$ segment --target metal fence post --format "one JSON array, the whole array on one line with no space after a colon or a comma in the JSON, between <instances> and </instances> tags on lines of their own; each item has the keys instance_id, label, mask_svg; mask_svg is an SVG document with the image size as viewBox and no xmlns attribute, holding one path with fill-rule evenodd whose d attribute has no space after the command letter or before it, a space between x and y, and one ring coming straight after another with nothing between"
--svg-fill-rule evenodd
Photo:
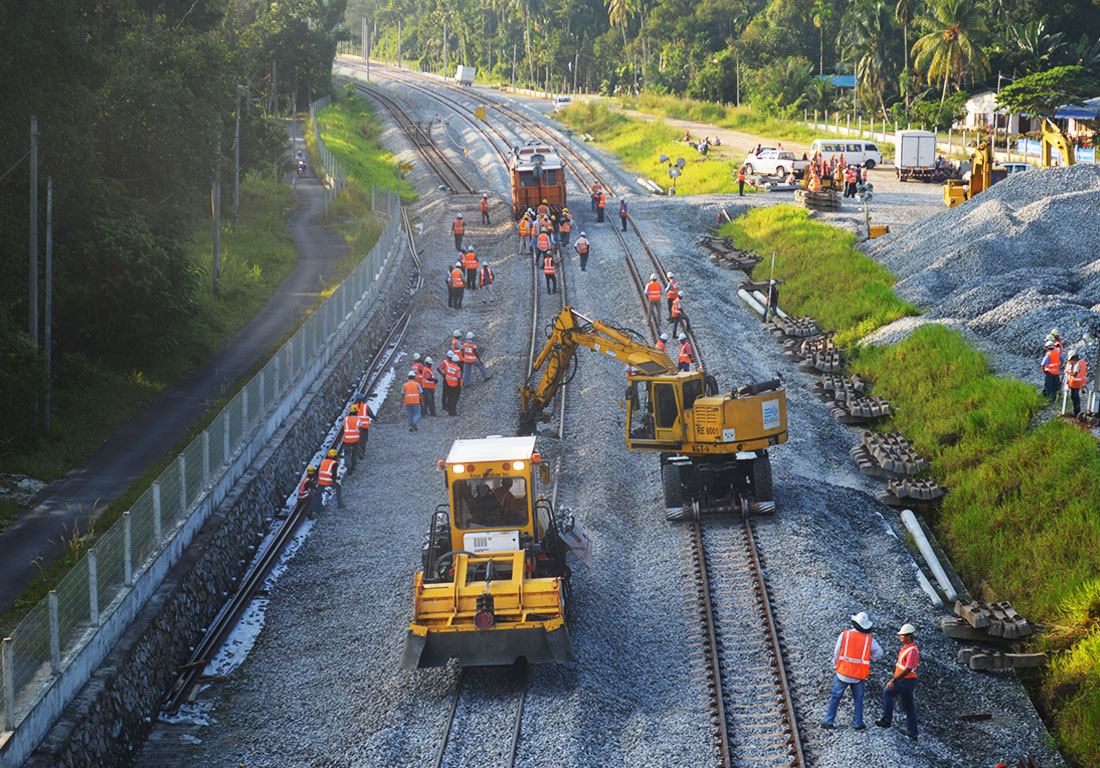
<instances>
[{"instance_id":1,"label":"metal fence post","mask_svg":"<svg viewBox=\"0 0 1100 768\"><path fill-rule=\"evenodd\" d=\"M6 636L0 643L0 667L2 667L3 687L3 718L0 722L0 730L7 731L13 731L15 714L14 707L14 669L12 647L12 638Z\"/></svg>"},{"instance_id":2,"label":"metal fence post","mask_svg":"<svg viewBox=\"0 0 1100 768\"><path fill-rule=\"evenodd\" d=\"M249 411L249 398L247 386L241 389L242 401L242 441L243 443L244 433L247 431L247 427L250 426Z\"/></svg>"},{"instance_id":3,"label":"metal fence post","mask_svg":"<svg viewBox=\"0 0 1100 768\"><path fill-rule=\"evenodd\" d=\"M184 455L180 454L177 459L179 483L179 499L181 516L186 514L188 508L188 504L186 482L186 459Z\"/></svg>"},{"instance_id":4,"label":"metal fence post","mask_svg":"<svg viewBox=\"0 0 1100 768\"><path fill-rule=\"evenodd\" d=\"M56 589L48 591L49 634L51 669L52 674L60 674L61 659L60 650L59 623L58 597Z\"/></svg>"},{"instance_id":5,"label":"metal fence post","mask_svg":"<svg viewBox=\"0 0 1100 768\"><path fill-rule=\"evenodd\" d=\"M274 375L273 390L274 395L278 398L281 394L281 358L277 353L273 359L273 371Z\"/></svg>"},{"instance_id":6,"label":"metal fence post","mask_svg":"<svg viewBox=\"0 0 1100 768\"><path fill-rule=\"evenodd\" d=\"M202 441L202 483L204 489L210 487L210 438L208 430L204 430L201 435Z\"/></svg>"},{"instance_id":7,"label":"metal fence post","mask_svg":"<svg viewBox=\"0 0 1100 768\"><path fill-rule=\"evenodd\" d=\"M231 461L231 439L230 434L231 420L227 407L224 419L223 436L223 466L228 466Z\"/></svg>"},{"instance_id":8,"label":"metal fence post","mask_svg":"<svg viewBox=\"0 0 1100 768\"><path fill-rule=\"evenodd\" d=\"M372 213L376 210L375 201L375 185L371 183L371 211Z\"/></svg>"},{"instance_id":9,"label":"metal fence post","mask_svg":"<svg viewBox=\"0 0 1100 768\"><path fill-rule=\"evenodd\" d=\"M89 602L90 622L92 626L98 627L100 622L99 612L98 589L98 574L96 553L94 548L89 550L87 554L88 564L89 586Z\"/></svg>"},{"instance_id":10,"label":"metal fence post","mask_svg":"<svg viewBox=\"0 0 1100 768\"><path fill-rule=\"evenodd\" d=\"M157 546L160 546L163 536L162 516L161 493L161 489L158 482L154 482L151 487L152 493L154 536L157 542Z\"/></svg>"},{"instance_id":11,"label":"metal fence post","mask_svg":"<svg viewBox=\"0 0 1100 768\"><path fill-rule=\"evenodd\" d=\"M131 511L128 510L123 513L124 525L124 582L127 587L133 585L133 560L132 537L132 524Z\"/></svg>"}]
</instances>

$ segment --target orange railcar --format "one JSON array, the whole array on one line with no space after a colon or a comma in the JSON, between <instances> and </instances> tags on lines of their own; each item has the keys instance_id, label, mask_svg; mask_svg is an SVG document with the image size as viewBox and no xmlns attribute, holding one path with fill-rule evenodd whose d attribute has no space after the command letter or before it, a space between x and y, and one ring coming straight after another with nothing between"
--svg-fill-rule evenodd
<instances>
[{"instance_id":1,"label":"orange railcar","mask_svg":"<svg viewBox=\"0 0 1100 768\"><path fill-rule=\"evenodd\" d=\"M556 215L567 205L564 166L556 150L545 143L533 140L513 148L510 163L512 198L514 214L517 219L529 208L535 211L544 199L549 207Z\"/></svg>"}]
</instances>

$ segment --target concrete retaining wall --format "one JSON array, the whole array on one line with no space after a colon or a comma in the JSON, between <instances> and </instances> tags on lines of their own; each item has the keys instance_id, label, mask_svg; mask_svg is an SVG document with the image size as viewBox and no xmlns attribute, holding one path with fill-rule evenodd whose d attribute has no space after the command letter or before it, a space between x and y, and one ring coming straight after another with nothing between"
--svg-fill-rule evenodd
<instances>
[{"instance_id":1,"label":"concrete retaining wall","mask_svg":"<svg viewBox=\"0 0 1100 768\"><path fill-rule=\"evenodd\" d=\"M116 610L112 620L129 622L129 627L24 765L28 768L70 768L126 764L134 747L144 739L174 678L177 666L187 662L190 652L244 573L265 530L265 519L280 507L299 479L304 462L320 446L368 361L388 333L408 295L412 262L408 247L403 239L379 290L376 303L343 345L312 375L307 375L245 450L250 466L220 505L208 516L193 515L194 520L206 519L199 529L176 537L173 547L181 551L166 550L146 575L155 577L144 595L135 587L133 606L143 605L140 611Z\"/></svg>"}]
</instances>

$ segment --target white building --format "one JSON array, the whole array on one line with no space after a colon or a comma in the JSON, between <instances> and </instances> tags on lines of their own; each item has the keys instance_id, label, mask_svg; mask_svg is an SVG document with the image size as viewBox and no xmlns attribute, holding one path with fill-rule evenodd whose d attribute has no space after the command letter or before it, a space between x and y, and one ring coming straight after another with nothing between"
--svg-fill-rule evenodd
<instances>
[{"instance_id":1,"label":"white building","mask_svg":"<svg viewBox=\"0 0 1100 768\"><path fill-rule=\"evenodd\" d=\"M1007 125L1008 133L1013 134L1019 133L1021 129L1021 119L1019 115L1008 115L997 110L995 101L996 93L992 90L986 90L973 95L965 103L966 113L962 121L953 126L957 129L973 131L989 127L994 127L1000 131L1004 131ZM1023 130L1027 130L1025 117Z\"/></svg>"}]
</instances>

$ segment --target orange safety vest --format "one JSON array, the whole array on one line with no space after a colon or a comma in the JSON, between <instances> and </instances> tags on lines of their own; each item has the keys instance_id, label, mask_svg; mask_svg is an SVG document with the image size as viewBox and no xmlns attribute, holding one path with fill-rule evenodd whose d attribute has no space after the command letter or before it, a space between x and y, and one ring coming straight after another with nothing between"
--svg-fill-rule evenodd
<instances>
[{"instance_id":1,"label":"orange safety vest","mask_svg":"<svg viewBox=\"0 0 1100 768\"><path fill-rule=\"evenodd\" d=\"M912 671L904 675L902 679L917 678L916 670L919 659L919 654L915 642L910 642L909 644L903 645L899 652L894 674L895 678L904 668L908 668ZM913 652L908 660L912 661L912 665L902 663L903 656L909 655L909 651Z\"/></svg>"},{"instance_id":2,"label":"orange safety vest","mask_svg":"<svg viewBox=\"0 0 1100 768\"><path fill-rule=\"evenodd\" d=\"M1086 365L1085 360L1080 360L1075 364L1067 365L1067 386L1072 389L1081 389L1085 387L1087 382Z\"/></svg>"},{"instance_id":3,"label":"orange safety vest","mask_svg":"<svg viewBox=\"0 0 1100 768\"><path fill-rule=\"evenodd\" d=\"M464 283L461 269L457 267L452 269L451 277L452 286L456 288L464 288Z\"/></svg>"},{"instance_id":4,"label":"orange safety vest","mask_svg":"<svg viewBox=\"0 0 1100 768\"><path fill-rule=\"evenodd\" d=\"M870 670L871 636L853 629L849 629L842 634L841 647L836 666L836 673L845 677L863 680L867 678Z\"/></svg>"},{"instance_id":5,"label":"orange safety vest","mask_svg":"<svg viewBox=\"0 0 1100 768\"><path fill-rule=\"evenodd\" d=\"M679 293L679 285L678 280L673 279L668 282L666 292L668 297L673 298L678 297Z\"/></svg>"},{"instance_id":6,"label":"orange safety vest","mask_svg":"<svg viewBox=\"0 0 1100 768\"><path fill-rule=\"evenodd\" d=\"M598 195L601 189L601 185L599 182L595 182L592 186L591 190L593 196Z\"/></svg>"},{"instance_id":7,"label":"orange safety vest","mask_svg":"<svg viewBox=\"0 0 1100 768\"><path fill-rule=\"evenodd\" d=\"M334 482L338 460L330 458L325 458L321 463L319 467L318 478L318 484L321 486L332 486Z\"/></svg>"},{"instance_id":8,"label":"orange safety vest","mask_svg":"<svg viewBox=\"0 0 1100 768\"><path fill-rule=\"evenodd\" d=\"M660 340L659 339L655 346L658 350L662 351L666 351L666 345L664 341Z\"/></svg>"},{"instance_id":9,"label":"orange safety vest","mask_svg":"<svg viewBox=\"0 0 1100 768\"><path fill-rule=\"evenodd\" d=\"M676 296L673 302L671 309L671 316L675 318L680 316L681 312L680 297Z\"/></svg>"},{"instance_id":10,"label":"orange safety vest","mask_svg":"<svg viewBox=\"0 0 1100 768\"><path fill-rule=\"evenodd\" d=\"M437 380L434 372L430 366L423 366L422 371L421 382L424 389L435 389Z\"/></svg>"},{"instance_id":11,"label":"orange safety vest","mask_svg":"<svg viewBox=\"0 0 1100 768\"><path fill-rule=\"evenodd\" d=\"M366 402L355 403L358 407L358 415L360 422L361 430L370 428L371 424L368 407Z\"/></svg>"},{"instance_id":12,"label":"orange safety vest","mask_svg":"<svg viewBox=\"0 0 1100 768\"><path fill-rule=\"evenodd\" d=\"M567 216L563 217L560 223L559 227L559 231L564 232L571 232L571 216Z\"/></svg>"},{"instance_id":13,"label":"orange safety vest","mask_svg":"<svg viewBox=\"0 0 1100 768\"><path fill-rule=\"evenodd\" d=\"M487 199L483 198L481 201L481 210L483 213L488 211L489 208Z\"/></svg>"},{"instance_id":14,"label":"orange safety vest","mask_svg":"<svg viewBox=\"0 0 1100 768\"><path fill-rule=\"evenodd\" d=\"M821 191L822 187L820 179L815 175L813 175L810 180L808 186L811 191Z\"/></svg>"},{"instance_id":15,"label":"orange safety vest","mask_svg":"<svg viewBox=\"0 0 1100 768\"><path fill-rule=\"evenodd\" d=\"M597 203L597 208L605 208L605 198L604 194L600 191Z\"/></svg>"},{"instance_id":16,"label":"orange safety vest","mask_svg":"<svg viewBox=\"0 0 1100 768\"><path fill-rule=\"evenodd\" d=\"M476 344L470 340L463 343L460 358L465 362L472 363L477 360L477 351Z\"/></svg>"},{"instance_id":17,"label":"orange safety vest","mask_svg":"<svg viewBox=\"0 0 1100 768\"><path fill-rule=\"evenodd\" d=\"M467 252L463 256L463 263L466 269L478 269L478 261L475 253L472 250Z\"/></svg>"},{"instance_id":18,"label":"orange safety vest","mask_svg":"<svg viewBox=\"0 0 1100 768\"><path fill-rule=\"evenodd\" d=\"M689 342L685 340L680 346L678 354L678 363L691 363L691 348Z\"/></svg>"},{"instance_id":19,"label":"orange safety vest","mask_svg":"<svg viewBox=\"0 0 1100 768\"><path fill-rule=\"evenodd\" d=\"M552 256L546 256L544 260L544 274L552 275L556 273L554 262Z\"/></svg>"},{"instance_id":20,"label":"orange safety vest","mask_svg":"<svg viewBox=\"0 0 1100 768\"><path fill-rule=\"evenodd\" d=\"M298 487L297 492L297 499L302 500L310 496L311 490L306 487L310 481L312 479L308 475L303 478Z\"/></svg>"},{"instance_id":21,"label":"orange safety vest","mask_svg":"<svg viewBox=\"0 0 1100 768\"><path fill-rule=\"evenodd\" d=\"M1048 351L1046 359L1049 361L1046 364L1042 366L1044 371L1049 374L1058 375L1060 371L1061 364L1060 355L1060 351L1057 347L1053 347Z\"/></svg>"},{"instance_id":22,"label":"orange safety vest","mask_svg":"<svg viewBox=\"0 0 1100 768\"><path fill-rule=\"evenodd\" d=\"M487 264L481 268L480 277L480 285L483 286L492 284L494 280L494 276L491 269Z\"/></svg>"},{"instance_id":23,"label":"orange safety vest","mask_svg":"<svg viewBox=\"0 0 1100 768\"><path fill-rule=\"evenodd\" d=\"M358 415L350 414L344 418L343 443L354 443L359 441L360 437L361 420Z\"/></svg>"},{"instance_id":24,"label":"orange safety vest","mask_svg":"<svg viewBox=\"0 0 1100 768\"><path fill-rule=\"evenodd\" d=\"M420 385L414 380L410 380L403 383L404 403L407 405L420 403Z\"/></svg>"},{"instance_id":25,"label":"orange safety vest","mask_svg":"<svg viewBox=\"0 0 1100 768\"><path fill-rule=\"evenodd\" d=\"M646 287L646 292L648 300L653 302L660 301L662 293L662 288L660 283L656 280L651 280Z\"/></svg>"},{"instance_id":26,"label":"orange safety vest","mask_svg":"<svg viewBox=\"0 0 1100 768\"><path fill-rule=\"evenodd\" d=\"M464 234L464 220L456 218L451 231L455 234Z\"/></svg>"},{"instance_id":27,"label":"orange safety vest","mask_svg":"<svg viewBox=\"0 0 1100 768\"><path fill-rule=\"evenodd\" d=\"M462 376L460 367L454 362L449 360L445 365L444 372L445 381L448 385L453 387L460 386Z\"/></svg>"},{"instance_id":28,"label":"orange safety vest","mask_svg":"<svg viewBox=\"0 0 1100 768\"><path fill-rule=\"evenodd\" d=\"M543 251L549 250L550 246L550 240L549 235L545 232L541 232L538 237L537 244L538 249Z\"/></svg>"},{"instance_id":29,"label":"orange safety vest","mask_svg":"<svg viewBox=\"0 0 1100 768\"><path fill-rule=\"evenodd\" d=\"M586 238L583 237L576 241L576 248L580 254L587 254L589 251L589 243Z\"/></svg>"},{"instance_id":30,"label":"orange safety vest","mask_svg":"<svg viewBox=\"0 0 1100 768\"><path fill-rule=\"evenodd\" d=\"M737 180L740 182L744 182L746 179L745 171L743 167L739 169L737 176Z\"/></svg>"},{"instance_id":31,"label":"orange safety vest","mask_svg":"<svg viewBox=\"0 0 1100 768\"><path fill-rule=\"evenodd\" d=\"M549 213L549 207L544 203L539 205L537 209L537 213L541 216L547 216Z\"/></svg>"},{"instance_id":32,"label":"orange safety vest","mask_svg":"<svg viewBox=\"0 0 1100 768\"><path fill-rule=\"evenodd\" d=\"M452 339L452 344L451 351L461 352L463 342L457 336Z\"/></svg>"},{"instance_id":33,"label":"orange safety vest","mask_svg":"<svg viewBox=\"0 0 1100 768\"><path fill-rule=\"evenodd\" d=\"M529 232L529 227L530 223L528 219L524 218L519 221L519 234L522 236L527 236Z\"/></svg>"}]
</instances>

